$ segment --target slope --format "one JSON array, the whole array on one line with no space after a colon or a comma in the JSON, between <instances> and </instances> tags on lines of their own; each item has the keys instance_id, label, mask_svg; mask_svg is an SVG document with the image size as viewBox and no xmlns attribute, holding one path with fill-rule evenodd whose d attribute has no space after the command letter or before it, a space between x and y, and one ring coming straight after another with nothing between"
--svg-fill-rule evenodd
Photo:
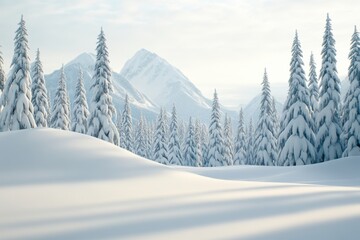
<instances>
[{"instance_id":1,"label":"slope","mask_svg":"<svg viewBox=\"0 0 360 240\"><path fill-rule=\"evenodd\" d=\"M125 94L128 93L131 107L134 118L139 119L140 113L141 111L148 119L152 120L156 119L157 106L146 96L138 91L124 78L119 73L112 72L112 80L114 87L113 101L115 106L118 111L122 112L124 104ZM67 78L67 87L71 103L73 100L80 67L83 71L84 77L84 83L87 93L88 103L91 99L91 93L90 88L93 81L92 80L95 62L95 55L88 53L82 53L63 67ZM55 70L54 72L45 76L47 88L50 92L50 96L53 97L56 90L60 74L60 70Z\"/></svg>"},{"instance_id":2,"label":"slope","mask_svg":"<svg viewBox=\"0 0 360 240\"><path fill-rule=\"evenodd\" d=\"M166 107L169 111L174 103L177 107L179 116L184 120L188 120L190 116L198 118L204 122L208 122L210 118L211 100L205 98L197 87L179 70L164 59L153 53L145 49L141 49L130 59L125 64L120 73L123 76L127 79L140 91L144 93L152 99L157 105ZM228 113L232 117L236 116L235 112L222 107L223 111Z\"/></svg>"},{"instance_id":3,"label":"slope","mask_svg":"<svg viewBox=\"0 0 360 240\"><path fill-rule=\"evenodd\" d=\"M360 232L360 187L331 186L265 182L228 181L208 178L181 171L172 167L167 167L139 157L106 142L87 136L65 131L49 129L34 129L0 133L0 225L1 239L196 239L358 239ZM346 166L351 162L339 161L338 166L343 165L342 171L348 171L351 166ZM320 164L310 175L321 174L322 169ZM296 173L297 167L290 170ZM286 172L289 168L280 168ZM337 178L334 172L334 183ZM358 172L358 165L354 165Z\"/></svg>"}]
</instances>

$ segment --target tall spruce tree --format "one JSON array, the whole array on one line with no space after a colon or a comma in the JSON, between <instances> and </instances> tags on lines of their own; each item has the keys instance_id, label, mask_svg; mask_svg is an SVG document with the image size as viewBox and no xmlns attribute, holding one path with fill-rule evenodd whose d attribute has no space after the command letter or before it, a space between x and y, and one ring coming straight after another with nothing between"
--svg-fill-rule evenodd
<instances>
[{"instance_id":1,"label":"tall spruce tree","mask_svg":"<svg viewBox=\"0 0 360 240\"><path fill-rule=\"evenodd\" d=\"M243 111L241 107L239 114L239 119L236 137L235 138L235 143L234 165L244 165L246 162L246 138L244 124L244 120Z\"/></svg>"},{"instance_id":2,"label":"tall spruce tree","mask_svg":"<svg viewBox=\"0 0 360 240\"><path fill-rule=\"evenodd\" d=\"M315 161L315 136L313 130L314 123L312 117L312 112L310 106L310 94L306 84L305 73L303 69L303 66L301 45L296 32L292 47L292 57L290 65L289 92L282 117L282 122L279 137L279 143L280 151L277 165L282 166L289 166L310 164Z\"/></svg>"},{"instance_id":3,"label":"tall spruce tree","mask_svg":"<svg viewBox=\"0 0 360 240\"><path fill-rule=\"evenodd\" d=\"M316 71L316 66L314 58L313 53L311 53L310 60L310 64L309 81L308 86L310 94L310 107L313 113L314 119L316 119L317 111L318 113L319 96L319 92L318 81ZM315 132L316 128L316 126L314 129Z\"/></svg>"},{"instance_id":4,"label":"tall spruce tree","mask_svg":"<svg viewBox=\"0 0 360 240\"><path fill-rule=\"evenodd\" d=\"M5 83L5 73L3 67L3 63L4 65L1 49L0 52L0 96L3 91ZM1 108L1 103L0 105L0 110ZM0 46L1 48L1 44Z\"/></svg>"},{"instance_id":5,"label":"tall spruce tree","mask_svg":"<svg viewBox=\"0 0 360 240\"><path fill-rule=\"evenodd\" d=\"M55 94L52 112L51 116L50 125L53 128L65 130L69 130L70 128L70 114L69 99L66 86L66 79L64 71L64 66L62 66L60 73L59 84L58 82L58 87Z\"/></svg>"},{"instance_id":6,"label":"tall spruce tree","mask_svg":"<svg viewBox=\"0 0 360 240\"><path fill-rule=\"evenodd\" d=\"M32 70L32 102L34 109L34 116L37 127L48 127L48 120L50 113L48 94L46 88L44 75L40 58L40 52L38 48L37 54Z\"/></svg>"},{"instance_id":7,"label":"tall spruce tree","mask_svg":"<svg viewBox=\"0 0 360 240\"><path fill-rule=\"evenodd\" d=\"M223 154L223 145L224 147L223 133L221 123L220 104L219 106L218 98L216 90L215 89L212 109L211 120L209 128L209 141L207 161L209 167L223 166L226 165L226 161L224 161Z\"/></svg>"},{"instance_id":8,"label":"tall spruce tree","mask_svg":"<svg viewBox=\"0 0 360 240\"><path fill-rule=\"evenodd\" d=\"M223 133L224 139L224 144L223 157L225 162L226 160L226 165L233 165L233 158L234 154L233 149L233 140L232 125L230 117L227 116L227 114L225 115L224 124L224 135Z\"/></svg>"},{"instance_id":9,"label":"tall spruce tree","mask_svg":"<svg viewBox=\"0 0 360 240\"><path fill-rule=\"evenodd\" d=\"M360 156L360 41L359 34L355 25L355 29L351 41L351 46L349 55L350 63L348 74L350 85L345 97L343 109L343 130L341 136L344 142L344 150L343 155L344 157L351 156Z\"/></svg>"},{"instance_id":10,"label":"tall spruce tree","mask_svg":"<svg viewBox=\"0 0 360 240\"><path fill-rule=\"evenodd\" d=\"M172 111L172 113L170 125L170 130L169 149L169 163L173 165L183 165L183 160L181 146L179 141L178 130L178 126L177 115L175 106L174 104Z\"/></svg>"},{"instance_id":11,"label":"tall spruce tree","mask_svg":"<svg viewBox=\"0 0 360 240\"><path fill-rule=\"evenodd\" d=\"M34 111L31 101L31 88L30 68L30 62L28 53L29 47L28 49L27 31L23 17L22 16L19 25L19 26L16 32L14 48L14 53L11 65L11 68L9 76L5 84L3 92L0 101L0 105L4 106L0 118L0 127L3 131L24 129L36 127L36 123L33 115Z\"/></svg>"},{"instance_id":12,"label":"tall spruce tree","mask_svg":"<svg viewBox=\"0 0 360 240\"><path fill-rule=\"evenodd\" d=\"M256 164L259 165L273 166L277 158L277 151L275 132L274 133L275 128L272 115L272 99L270 89L270 85L268 79L267 73L265 68L264 76L262 83L262 91L260 109L260 113L256 134L255 144L257 148L256 155Z\"/></svg>"},{"instance_id":13,"label":"tall spruce tree","mask_svg":"<svg viewBox=\"0 0 360 240\"><path fill-rule=\"evenodd\" d=\"M94 74L93 79L93 83L91 87L92 94L92 98L90 108L90 114L88 120L88 134L90 135L117 145L119 145L119 133L114 123L112 118L116 113L112 101L111 93L113 89L111 79L111 71L109 65L109 59L108 52L106 44L106 39L102 28L99 35L96 49L97 53Z\"/></svg>"},{"instance_id":14,"label":"tall spruce tree","mask_svg":"<svg viewBox=\"0 0 360 240\"><path fill-rule=\"evenodd\" d=\"M121 135L125 138L121 139L121 146L129 151L133 151L133 138L132 121L131 110L130 108L128 95L126 94L125 98L124 107L122 115L122 122Z\"/></svg>"},{"instance_id":15,"label":"tall spruce tree","mask_svg":"<svg viewBox=\"0 0 360 240\"><path fill-rule=\"evenodd\" d=\"M72 131L84 134L88 133L87 132L87 121L89 114L88 106L86 96L86 92L84 87L83 78L83 73L80 67L79 72L79 74L78 81L76 86L73 106L72 113L72 125L71 127Z\"/></svg>"},{"instance_id":16,"label":"tall spruce tree","mask_svg":"<svg viewBox=\"0 0 360 240\"><path fill-rule=\"evenodd\" d=\"M169 164L168 151L168 140L166 137L166 129L167 127L165 123L165 112L163 108L161 108L157 123L154 140L154 154L153 156L154 160L160 163L168 165Z\"/></svg>"},{"instance_id":17,"label":"tall spruce tree","mask_svg":"<svg viewBox=\"0 0 360 240\"><path fill-rule=\"evenodd\" d=\"M331 20L327 14L326 24L322 47L322 64L320 74L320 85L319 106L319 110L316 117L316 124L318 131L317 130L316 145L317 157L319 162L327 161L341 157L342 153L342 148L340 138L341 130L341 126L339 113L340 109L340 81L337 74L336 63L336 58L335 41L332 33Z\"/></svg>"},{"instance_id":18,"label":"tall spruce tree","mask_svg":"<svg viewBox=\"0 0 360 240\"><path fill-rule=\"evenodd\" d=\"M192 122L192 118L190 117L188 125L187 134L185 142L184 151L184 159L185 165L190 166L196 166L196 164L198 160L197 150L197 146L195 136L195 128L193 123Z\"/></svg>"}]
</instances>

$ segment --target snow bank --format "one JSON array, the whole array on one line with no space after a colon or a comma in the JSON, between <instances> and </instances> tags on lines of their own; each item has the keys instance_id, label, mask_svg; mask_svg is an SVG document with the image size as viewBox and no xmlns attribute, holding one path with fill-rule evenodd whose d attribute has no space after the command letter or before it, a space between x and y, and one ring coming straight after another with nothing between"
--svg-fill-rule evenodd
<instances>
[{"instance_id":1,"label":"snow bank","mask_svg":"<svg viewBox=\"0 0 360 240\"><path fill-rule=\"evenodd\" d=\"M350 176L346 181L351 181L352 171L360 171L354 159L332 161L323 166L319 165L308 167L309 173L303 176L303 180L315 175L330 175L333 170L333 182L327 181L327 186L303 184L245 181L228 181L204 177L171 167L167 167L134 155L109 143L84 135L65 131L48 129L29 130L0 133L0 239L172 239L360 239L360 187L341 186L342 176ZM247 178L261 180L259 175L264 174L262 181L275 177L274 173L285 174L281 178L283 182L289 177L289 182L307 172L306 167L296 168L266 168L248 167L218 168L207 170L217 172L219 176L247 174ZM335 180L340 177L340 183ZM353 166L353 170L346 165Z\"/></svg>"}]
</instances>

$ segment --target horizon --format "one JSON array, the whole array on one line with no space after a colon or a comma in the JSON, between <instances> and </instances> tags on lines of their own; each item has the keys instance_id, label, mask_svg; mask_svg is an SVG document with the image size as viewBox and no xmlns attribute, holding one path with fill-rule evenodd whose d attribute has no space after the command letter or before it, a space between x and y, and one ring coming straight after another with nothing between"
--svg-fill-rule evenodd
<instances>
[{"instance_id":1,"label":"horizon","mask_svg":"<svg viewBox=\"0 0 360 240\"><path fill-rule=\"evenodd\" d=\"M155 53L177 68L195 84L207 98L212 98L213 89L217 89L220 94L220 102L231 109L246 104L259 94L264 69L266 66L273 95L281 102L286 98L281 86L287 85L291 52L291 46L296 28L298 30L304 56L304 68L307 75L310 52L314 53L318 73L321 66L321 58L320 54L326 16L328 12L331 18L336 45L339 77L342 81L347 74L349 61L347 57L354 25L360 21L356 6L360 6L357 1L349 0L345 2L303 1L301 3L283 0L275 1L211 1L187 1L179 3L171 3L164 1L140 2L114 1L80 1L50 2L44 3L40 1L4 1L0 10L0 26L3 31L0 43L4 59L5 71L9 69L13 51L13 37L22 13L27 24L31 61L33 61L36 49L40 47L45 73L48 74L70 61L83 52L95 53L96 37L103 26L108 41L110 64L114 72L119 72L127 60L131 58L139 49L143 48ZM303 18L305 10L307 17Z\"/></svg>"}]
</instances>

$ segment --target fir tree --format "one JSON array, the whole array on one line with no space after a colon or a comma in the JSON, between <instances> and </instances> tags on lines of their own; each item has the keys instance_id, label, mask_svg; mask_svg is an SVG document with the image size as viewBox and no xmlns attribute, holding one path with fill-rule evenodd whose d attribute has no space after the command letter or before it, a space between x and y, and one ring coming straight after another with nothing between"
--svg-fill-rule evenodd
<instances>
[{"instance_id":1,"label":"fir tree","mask_svg":"<svg viewBox=\"0 0 360 240\"><path fill-rule=\"evenodd\" d=\"M94 75L92 80L94 81L91 87L92 94L92 98L90 108L90 114L88 120L88 134L90 135L117 145L119 145L119 133L112 119L113 115L116 115L115 109L112 102L112 98L109 94L112 92L111 71L109 65L108 52L106 44L106 39L102 28L98 37L97 48L96 47L97 52Z\"/></svg>"},{"instance_id":2,"label":"fir tree","mask_svg":"<svg viewBox=\"0 0 360 240\"><path fill-rule=\"evenodd\" d=\"M72 115L72 131L84 134L88 133L87 132L87 119L89 115L88 104L87 105L86 93L83 82L83 73L81 69L79 69L79 76L75 91L74 101Z\"/></svg>"},{"instance_id":3,"label":"fir tree","mask_svg":"<svg viewBox=\"0 0 360 240\"><path fill-rule=\"evenodd\" d=\"M5 73L3 69L3 64L4 64L2 56L2 53L0 49L0 96L4 88L5 82ZM1 103L0 105L1 107Z\"/></svg>"},{"instance_id":4,"label":"fir tree","mask_svg":"<svg viewBox=\"0 0 360 240\"><path fill-rule=\"evenodd\" d=\"M354 34L352 36L351 43L351 47L349 56L350 62L348 77L350 85L345 97L343 109L343 131L341 137L344 141L344 150L343 155L344 157L351 156L360 155L360 41L359 34L355 26Z\"/></svg>"},{"instance_id":5,"label":"fir tree","mask_svg":"<svg viewBox=\"0 0 360 240\"><path fill-rule=\"evenodd\" d=\"M222 131L222 128L220 120L221 119L220 108L217 95L216 90L215 90L212 108L211 120L209 128L209 146L208 151L207 162L209 167L222 166L226 165L226 162L224 161L223 154L223 147L224 143Z\"/></svg>"},{"instance_id":6,"label":"fir tree","mask_svg":"<svg viewBox=\"0 0 360 240\"><path fill-rule=\"evenodd\" d=\"M185 165L190 166L196 166L197 160L198 162L197 149L197 145L195 139L195 133L194 124L192 123L192 119L190 116L186 139L185 141L184 156L184 161Z\"/></svg>"},{"instance_id":7,"label":"fir tree","mask_svg":"<svg viewBox=\"0 0 360 240\"><path fill-rule=\"evenodd\" d=\"M125 137L122 139L121 140L121 146L129 151L133 151L133 142L132 127L132 123L131 110L129 104L129 99L127 94L126 93L124 107L122 115L122 122L121 135Z\"/></svg>"},{"instance_id":8,"label":"fir tree","mask_svg":"<svg viewBox=\"0 0 360 240\"><path fill-rule=\"evenodd\" d=\"M223 133L224 139L224 145L223 156L224 160L226 163L226 165L233 165L233 136L232 131L231 120L226 113L225 117L224 126L224 135Z\"/></svg>"},{"instance_id":9,"label":"fir tree","mask_svg":"<svg viewBox=\"0 0 360 240\"><path fill-rule=\"evenodd\" d=\"M154 134L152 126L152 124L151 124L146 121L145 120L146 137L147 135L146 141L147 139L146 146L146 155L148 159L154 159L153 155L154 151Z\"/></svg>"},{"instance_id":10,"label":"fir tree","mask_svg":"<svg viewBox=\"0 0 360 240\"><path fill-rule=\"evenodd\" d=\"M153 156L154 160L160 163L165 164L169 164L168 153L168 141L166 137L166 133L165 116L165 112L161 107L160 113L158 119L155 135L154 140L154 154Z\"/></svg>"},{"instance_id":11,"label":"fir tree","mask_svg":"<svg viewBox=\"0 0 360 240\"><path fill-rule=\"evenodd\" d=\"M173 106L172 114L171 119L170 126L170 130L169 149L169 163L173 165L183 165L183 160L181 148L179 140L178 131L178 126L176 110L175 106Z\"/></svg>"},{"instance_id":12,"label":"fir tree","mask_svg":"<svg viewBox=\"0 0 360 240\"><path fill-rule=\"evenodd\" d=\"M208 143L209 139L207 127L205 124L202 124L201 127L200 139L201 145L201 150L202 162L202 166L206 166L208 165L206 159L206 158L208 151Z\"/></svg>"},{"instance_id":13,"label":"fir tree","mask_svg":"<svg viewBox=\"0 0 360 240\"><path fill-rule=\"evenodd\" d=\"M342 148L340 140L341 126L339 114L340 98L340 81L337 74L336 63L336 58L335 41L332 32L331 21L328 14L327 17L325 31L323 39L322 60L322 65L320 73L320 80L319 109L316 119L316 125L318 130L316 142L317 158L321 162L341 157L342 153Z\"/></svg>"},{"instance_id":14,"label":"fir tree","mask_svg":"<svg viewBox=\"0 0 360 240\"><path fill-rule=\"evenodd\" d=\"M50 126L53 128L65 130L69 130L70 128L70 116L69 99L66 87L66 83L64 70L64 66L62 66L59 81L58 87L55 94L52 112L51 117Z\"/></svg>"},{"instance_id":15,"label":"fir tree","mask_svg":"<svg viewBox=\"0 0 360 240\"><path fill-rule=\"evenodd\" d=\"M317 111L318 113L319 96L319 92L318 81L316 71L316 67L313 54L311 52L310 60L310 64L309 81L308 86L310 94L310 107L314 115L314 119L316 119ZM314 129L315 132L316 128L316 126Z\"/></svg>"},{"instance_id":16,"label":"fir tree","mask_svg":"<svg viewBox=\"0 0 360 240\"><path fill-rule=\"evenodd\" d=\"M34 107L34 116L37 127L48 127L48 120L50 113L49 102L47 90L45 84L45 80L42 67L42 64L40 60L40 52L38 48L36 59L33 66L32 71L32 103Z\"/></svg>"},{"instance_id":17,"label":"fir tree","mask_svg":"<svg viewBox=\"0 0 360 240\"><path fill-rule=\"evenodd\" d=\"M279 152L279 148L278 139L280 128L280 126L278 114L276 107L276 102L274 97L272 97L271 112L271 117L273 124L273 132L275 139L276 150L275 148L277 159ZM274 164L277 164L277 161L275 161Z\"/></svg>"},{"instance_id":18,"label":"fir tree","mask_svg":"<svg viewBox=\"0 0 360 240\"><path fill-rule=\"evenodd\" d=\"M251 118L246 132L247 137L246 146L246 163L244 164L251 165L255 165L256 163L256 154L254 140L254 132L252 119Z\"/></svg>"},{"instance_id":19,"label":"fir tree","mask_svg":"<svg viewBox=\"0 0 360 240\"><path fill-rule=\"evenodd\" d=\"M31 101L31 90L30 88L31 82L29 66L30 67L28 52L28 47L27 32L24 20L22 16L17 31L16 30L14 53L9 76L5 84L3 92L0 101L0 105L4 106L0 118L0 127L3 131L24 129L36 127L36 123L33 115L34 111Z\"/></svg>"},{"instance_id":20,"label":"fir tree","mask_svg":"<svg viewBox=\"0 0 360 240\"><path fill-rule=\"evenodd\" d=\"M243 111L241 107L239 114L239 119L237 131L237 134L235 138L235 144L234 165L244 165L246 162L246 140L245 135L244 120Z\"/></svg>"},{"instance_id":21,"label":"fir tree","mask_svg":"<svg viewBox=\"0 0 360 240\"><path fill-rule=\"evenodd\" d=\"M281 128L279 136L279 143L280 151L277 165L282 166L289 166L310 164L315 161L315 136L313 132L313 124L312 113L310 107L310 95L306 83L305 73L303 69L302 53L300 41L296 32L292 48L292 57L290 65L290 69L289 88L287 100L283 113Z\"/></svg>"},{"instance_id":22,"label":"fir tree","mask_svg":"<svg viewBox=\"0 0 360 240\"><path fill-rule=\"evenodd\" d=\"M199 120L197 119L196 118L194 129L195 133L195 137L196 155L197 155L195 165L196 167L200 167L203 166L202 146L201 145L201 124Z\"/></svg>"},{"instance_id":23,"label":"fir tree","mask_svg":"<svg viewBox=\"0 0 360 240\"><path fill-rule=\"evenodd\" d=\"M147 136L143 118L142 114L141 114L136 131L135 138L135 153L140 156L147 158Z\"/></svg>"},{"instance_id":24,"label":"fir tree","mask_svg":"<svg viewBox=\"0 0 360 240\"><path fill-rule=\"evenodd\" d=\"M273 166L277 157L277 150L275 132L274 133L275 128L272 115L272 99L270 91L270 87L267 74L266 69L265 70L262 85L262 90L260 110L260 115L257 128L257 133L256 137L255 144L257 148L256 155L256 164L259 165Z\"/></svg>"}]
</instances>

